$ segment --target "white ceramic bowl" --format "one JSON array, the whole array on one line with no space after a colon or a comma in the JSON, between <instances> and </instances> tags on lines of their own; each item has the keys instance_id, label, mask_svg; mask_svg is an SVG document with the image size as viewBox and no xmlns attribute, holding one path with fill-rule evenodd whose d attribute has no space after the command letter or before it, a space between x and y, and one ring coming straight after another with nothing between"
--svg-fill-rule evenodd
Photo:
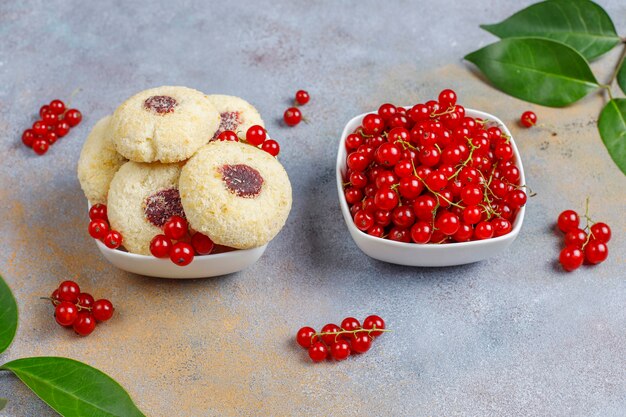
<instances>
[{"instance_id":1,"label":"white ceramic bowl","mask_svg":"<svg viewBox=\"0 0 626 417\"><path fill-rule=\"evenodd\" d=\"M168 259L161 259L150 256L135 254L106 247L101 241L94 239L99 250L110 263L120 269L137 274L154 277L177 279L187 279L211 277L219 276L238 272L254 264L262 255L266 249L267 245L256 248L244 250L235 250L228 252L199 256L195 256L191 263L182 267L175 264Z\"/></svg>"},{"instance_id":2,"label":"white ceramic bowl","mask_svg":"<svg viewBox=\"0 0 626 417\"><path fill-rule=\"evenodd\" d=\"M525 212L525 206L518 211L517 216L512 225L512 231L508 234L490 239L466 242L443 244L421 244L398 242L371 236L359 230L355 225L343 193L343 179L347 170L346 162L347 152L345 146L345 139L350 134L360 125L367 112L351 119L344 128L339 145L336 166L336 172L337 186L341 210L346 224L353 239L359 248L370 257L383 261L401 265L431 267L451 266L476 262L494 256L508 248L516 238L522 226ZM519 153L514 140L509 130L501 120L490 114L466 108L466 116L477 118L488 119L499 124L503 132L511 136L511 144L513 148L515 161L520 171L520 183L525 184L524 172Z\"/></svg>"}]
</instances>

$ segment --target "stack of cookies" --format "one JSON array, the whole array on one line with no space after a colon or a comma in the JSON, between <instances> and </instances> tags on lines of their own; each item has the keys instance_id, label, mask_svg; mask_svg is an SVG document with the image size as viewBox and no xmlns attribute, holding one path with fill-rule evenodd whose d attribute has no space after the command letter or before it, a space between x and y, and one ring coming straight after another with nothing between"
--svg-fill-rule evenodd
<instances>
[{"instance_id":1,"label":"stack of cookies","mask_svg":"<svg viewBox=\"0 0 626 417\"><path fill-rule=\"evenodd\" d=\"M264 124L257 110L245 100L233 96L207 95L190 88L166 86L143 91L131 97L119 106L113 114L97 122L84 144L78 164L78 176L82 189L91 204L106 203L111 227L122 234L126 251L149 256L151 239L162 232L163 225L174 215L186 218L192 232L200 232L210 237L216 244L238 249L248 249L264 245L276 236L284 225L291 208L292 198L291 186L286 172L276 158L264 151L243 141L220 141L216 139L222 131L233 131L242 139L250 126Z\"/></svg>"}]
</instances>

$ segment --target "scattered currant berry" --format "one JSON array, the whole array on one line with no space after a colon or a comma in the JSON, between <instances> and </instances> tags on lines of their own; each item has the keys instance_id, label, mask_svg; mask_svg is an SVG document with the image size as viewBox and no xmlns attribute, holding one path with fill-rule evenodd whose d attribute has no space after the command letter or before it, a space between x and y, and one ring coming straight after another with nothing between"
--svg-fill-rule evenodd
<instances>
[{"instance_id":1,"label":"scattered currant berry","mask_svg":"<svg viewBox=\"0 0 626 417\"><path fill-rule=\"evenodd\" d=\"M70 127L73 127L77 125L81 122L82 118L82 116L81 112L75 109L71 109L66 112L64 116L64 120L68 123Z\"/></svg>"},{"instance_id":2,"label":"scattered currant berry","mask_svg":"<svg viewBox=\"0 0 626 417\"><path fill-rule=\"evenodd\" d=\"M310 97L308 92L304 90L299 90L296 92L295 99L296 103L300 105L304 105L308 103L310 99Z\"/></svg>"},{"instance_id":3,"label":"scattered currant berry","mask_svg":"<svg viewBox=\"0 0 626 417\"><path fill-rule=\"evenodd\" d=\"M324 360L328 357L328 349L324 343L320 342L315 342L308 350L309 357L315 362L320 362Z\"/></svg>"},{"instance_id":4,"label":"scattered currant berry","mask_svg":"<svg viewBox=\"0 0 626 417\"><path fill-rule=\"evenodd\" d=\"M318 339L315 336L316 333L314 329L310 327L302 327L298 332L296 336L296 340L299 345L304 348L307 348L311 347L312 343Z\"/></svg>"},{"instance_id":5,"label":"scattered currant berry","mask_svg":"<svg viewBox=\"0 0 626 417\"><path fill-rule=\"evenodd\" d=\"M102 322L107 321L111 318L114 312L114 308L112 303L106 299L99 299L93 303L92 312L93 316L98 322Z\"/></svg>"},{"instance_id":6,"label":"scattered currant berry","mask_svg":"<svg viewBox=\"0 0 626 417\"><path fill-rule=\"evenodd\" d=\"M261 149L267 152L271 155L275 157L279 154L280 150L280 147L277 141L270 139L268 139L262 144Z\"/></svg>"},{"instance_id":7,"label":"scattered currant berry","mask_svg":"<svg viewBox=\"0 0 626 417\"><path fill-rule=\"evenodd\" d=\"M189 264L193 261L194 257L194 251L193 247L189 244L185 242L178 242L171 247L170 253L170 257L171 261L180 266L185 266Z\"/></svg>"},{"instance_id":8,"label":"scattered currant berry","mask_svg":"<svg viewBox=\"0 0 626 417\"><path fill-rule=\"evenodd\" d=\"M107 209L106 205L98 203L92 206L91 207L89 211L89 216L91 220L101 220L108 221Z\"/></svg>"},{"instance_id":9,"label":"scattered currant berry","mask_svg":"<svg viewBox=\"0 0 626 417\"><path fill-rule=\"evenodd\" d=\"M106 235L103 240L103 243L110 249L115 249L119 248L122 244L123 239L121 234L117 231L113 230L110 230Z\"/></svg>"},{"instance_id":10,"label":"scattered currant berry","mask_svg":"<svg viewBox=\"0 0 626 417\"><path fill-rule=\"evenodd\" d=\"M45 154L48 150L49 148L49 144L47 140L43 139L37 139L33 142L32 147L36 154L41 155Z\"/></svg>"},{"instance_id":11,"label":"scattered currant berry","mask_svg":"<svg viewBox=\"0 0 626 417\"><path fill-rule=\"evenodd\" d=\"M29 147L32 147L34 142L36 138L36 135L32 129L28 129L23 132L22 136L22 140L23 144Z\"/></svg>"},{"instance_id":12,"label":"scattered currant berry","mask_svg":"<svg viewBox=\"0 0 626 417\"><path fill-rule=\"evenodd\" d=\"M292 107L285 110L283 118L284 118L284 122L289 126L294 126L298 124L302 121L302 115L300 111L297 107Z\"/></svg>"},{"instance_id":13,"label":"scattered currant berry","mask_svg":"<svg viewBox=\"0 0 626 417\"><path fill-rule=\"evenodd\" d=\"M80 288L78 284L73 281L68 280L61 283L58 288L58 294L59 300L74 303L76 302L80 293Z\"/></svg>"},{"instance_id":14,"label":"scattered currant berry","mask_svg":"<svg viewBox=\"0 0 626 417\"><path fill-rule=\"evenodd\" d=\"M525 111L521 116L520 121L523 126L529 128L537 124L537 117L535 113L531 111Z\"/></svg>"},{"instance_id":15,"label":"scattered currant berry","mask_svg":"<svg viewBox=\"0 0 626 417\"><path fill-rule=\"evenodd\" d=\"M166 236L162 234L158 234L151 240L150 247L150 251L153 256L157 258L165 258L169 257L170 252L172 245L171 240Z\"/></svg>"},{"instance_id":16,"label":"scattered currant berry","mask_svg":"<svg viewBox=\"0 0 626 417\"><path fill-rule=\"evenodd\" d=\"M246 133L246 141L254 146L258 146L262 144L266 140L267 136L265 129L259 125L252 125Z\"/></svg>"},{"instance_id":17,"label":"scattered currant berry","mask_svg":"<svg viewBox=\"0 0 626 417\"><path fill-rule=\"evenodd\" d=\"M74 330L78 335L83 336L87 336L93 332L96 326L96 321L91 313L86 311L80 311L75 319L72 326Z\"/></svg>"},{"instance_id":18,"label":"scattered currant berry","mask_svg":"<svg viewBox=\"0 0 626 417\"><path fill-rule=\"evenodd\" d=\"M194 249L196 254L201 255L207 255L211 253L214 248L214 242L207 236L201 233L197 232L191 237L191 244Z\"/></svg>"},{"instance_id":19,"label":"scattered currant berry","mask_svg":"<svg viewBox=\"0 0 626 417\"><path fill-rule=\"evenodd\" d=\"M187 233L188 229L188 225L187 221L183 218L179 216L172 216L165 224L163 228L165 235L169 238L173 240L179 240L183 238Z\"/></svg>"},{"instance_id":20,"label":"scattered currant berry","mask_svg":"<svg viewBox=\"0 0 626 417\"><path fill-rule=\"evenodd\" d=\"M58 324L62 326L71 326L75 321L78 315L78 309L73 302L65 301L61 301L55 308L55 318Z\"/></svg>"},{"instance_id":21,"label":"scattered currant berry","mask_svg":"<svg viewBox=\"0 0 626 417\"><path fill-rule=\"evenodd\" d=\"M217 139L221 141L233 141L237 142L240 140L235 132L229 130L225 130L219 134Z\"/></svg>"}]
</instances>

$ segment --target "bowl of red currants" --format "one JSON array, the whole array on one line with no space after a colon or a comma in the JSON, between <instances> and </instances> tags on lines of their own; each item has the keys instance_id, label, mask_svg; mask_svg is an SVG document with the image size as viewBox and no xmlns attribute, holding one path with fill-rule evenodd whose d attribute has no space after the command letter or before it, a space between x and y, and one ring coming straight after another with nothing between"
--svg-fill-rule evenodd
<instances>
[{"instance_id":1,"label":"bowl of red currants","mask_svg":"<svg viewBox=\"0 0 626 417\"><path fill-rule=\"evenodd\" d=\"M438 99L409 106L396 106L385 102L377 111L356 116L347 123L341 136L336 165L337 185L341 210L350 234L357 245L368 256L383 261L401 265L431 267L451 266L477 262L496 255L509 247L518 235L523 223L527 195L523 168L519 153L511 133L501 120L488 113L465 108L457 103L456 93L448 88L440 93Z\"/></svg>"}]
</instances>

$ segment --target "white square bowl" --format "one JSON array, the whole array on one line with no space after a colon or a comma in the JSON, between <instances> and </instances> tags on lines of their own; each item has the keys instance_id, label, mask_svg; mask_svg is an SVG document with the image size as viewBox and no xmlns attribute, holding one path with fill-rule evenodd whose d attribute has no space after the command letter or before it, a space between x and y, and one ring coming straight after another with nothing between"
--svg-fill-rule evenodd
<instances>
[{"instance_id":1,"label":"white square bowl","mask_svg":"<svg viewBox=\"0 0 626 417\"><path fill-rule=\"evenodd\" d=\"M508 248L517 237L522 226L525 212L525 205L520 208L513 223L511 232L505 235L489 239L475 241L439 244L422 244L398 242L372 236L358 229L354 222L344 195L343 183L347 169L346 161L347 153L345 146L345 139L350 134L361 124L363 119L368 113L363 113L350 120L344 128L339 145L336 164L336 173L337 187L341 209L345 222L354 241L363 252L372 258L395 264L411 266L436 267L459 265L477 262L496 255ZM487 119L498 124L504 133L510 136L510 140L514 153L514 159L520 171L520 183L525 185L525 175L518 149L510 132L504 123L493 115L483 112L465 108L465 114L469 117Z\"/></svg>"}]
</instances>

